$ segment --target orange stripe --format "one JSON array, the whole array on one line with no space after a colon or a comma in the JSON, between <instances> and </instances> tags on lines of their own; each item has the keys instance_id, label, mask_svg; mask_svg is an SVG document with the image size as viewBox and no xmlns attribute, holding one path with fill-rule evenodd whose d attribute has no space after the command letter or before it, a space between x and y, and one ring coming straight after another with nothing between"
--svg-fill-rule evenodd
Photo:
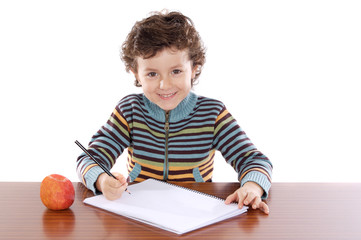
<instances>
[{"instance_id":1,"label":"orange stripe","mask_svg":"<svg viewBox=\"0 0 361 240\"><path fill-rule=\"evenodd\" d=\"M192 169L200 165L197 161L196 163L193 164L195 165L179 166L171 166L170 164L169 168L169 171L176 171L187 170ZM161 170L164 168L160 169Z\"/></svg>"},{"instance_id":2,"label":"orange stripe","mask_svg":"<svg viewBox=\"0 0 361 240\"><path fill-rule=\"evenodd\" d=\"M147 179L137 177L137 178L133 180L133 182L138 183L139 182L141 182Z\"/></svg>"},{"instance_id":3,"label":"orange stripe","mask_svg":"<svg viewBox=\"0 0 361 240\"><path fill-rule=\"evenodd\" d=\"M182 174L172 175L168 175L168 179L171 180L186 178L194 178L194 175L191 173L187 173L189 174Z\"/></svg>"},{"instance_id":4,"label":"orange stripe","mask_svg":"<svg viewBox=\"0 0 361 240\"><path fill-rule=\"evenodd\" d=\"M85 186L86 184L86 182L84 177L87 172L88 170L89 172L89 169L95 166L99 166L96 164L89 164L91 165L87 166L83 172L82 176L82 180Z\"/></svg>"},{"instance_id":5,"label":"orange stripe","mask_svg":"<svg viewBox=\"0 0 361 240\"><path fill-rule=\"evenodd\" d=\"M133 154L133 148L132 147L128 147L128 156L130 152L130 154Z\"/></svg>"},{"instance_id":6,"label":"orange stripe","mask_svg":"<svg viewBox=\"0 0 361 240\"><path fill-rule=\"evenodd\" d=\"M141 182L147 179L138 177L132 182ZM152 178L160 180L163 180L163 176L154 176L156 177L152 177Z\"/></svg>"},{"instance_id":7,"label":"orange stripe","mask_svg":"<svg viewBox=\"0 0 361 240\"><path fill-rule=\"evenodd\" d=\"M134 167L134 166L135 165L130 162L128 162L128 171L131 172Z\"/></svg>"},{"instance_id":8,"label":"orange stripe","mask_svg":"<svg viewBox=\"0 0 361 240\"><path fill-rule=\"evenodd\" d=\"M271 183L271 179L270 177L266 171L260 168L253 168L251 169L250 169L245 172L241 175L240 180L241 181L245 175L251 171L257 171L262 173L267 176L268 179Z\"/></svg>"},{"instance_id":9,"label":"orange stripe","mask_svg":"<svg viewBox=\"0 0 361 240\"><path fill-rule=\"evenodd\" d=\"M141 171L141 174L155 179L163 179L163 175L160 175L144 171Z\"/></svg>"},{"instance_id":10,"label":"orange stripe","mask_svg":"<svg viewBox=\"0 0 361 240\"><path fill-rule=\"evenodd\" d=\"M222 118L229 113L228 110L224 110L218 117L217 116L216 123Z\"/></svg>"},{"instance_id":11,"label":"orange stripe","mask_svg":"<svg viewBox=\"0 0 361 240\"><path fill-rule=\"evenodd\" d=\"M213 171L211 172L206 176L203 177L204 181L206 182L211 179L213 175Z\"/></svg>"},{"instance_id":12,"label":"orange stripe","mask_svg":"<svg viewBox=\"0 0 361 240\"><path fill-rule=\"evenodd\" d=\"M121 116L119 112L115 109L113 112L122 123L127 126L128 131L130 134L130 129L128 124L125 119Z\"/></svg>"},{"instance_id":13,"label":"orange stripe","mask_svg":"<svg viewBox=\"0 0 361 240\"><path fill-rule=\"evenodd\" d=\"M176 184L179 183L180 183L180 181L175 181L167 180L167 182ZM183 183L195 183L195 181L191 181L187 180L185 181L181 181L182 184Z\"/></svg>"},{"instance_id":14,"label":"orange stripe","mask_svg":"<svg viewBox=\"0 0 361 240\"><path fill-rule=\"evenodd\" d=\"M162 166L155 166L151 164L147 164L142 162L141 164L139 161L138 161L134 159L132 160L136 163L137 163L142 166L147 167L153 170L162 171L163 171L164 167Z\"/></svg>"},{"instance_id":15,"label":"orange stripe","mask_svg":"<svg viewBox=\"0 0 361 240\"><path fill-rule=\"evenodd\" d=\"M203 177L204 173L213 168L213 164L209 166L209 167L202 170L200 172ZM213 172L212 170L211 173Z\"/></svg>"},{"instance_id":16,"label":"orange stripe","mask_svg":"<svg viewBox=\"0 0 361 240\"><path fill-rule=\"evenodd\" d=\"M198 169L201 171L203 171L205 169L210 169L208 168L213 166L213 162L215 162L212 160L214 159L210 160L207 162L208 163Z\"/></svg>"}]
</instances>

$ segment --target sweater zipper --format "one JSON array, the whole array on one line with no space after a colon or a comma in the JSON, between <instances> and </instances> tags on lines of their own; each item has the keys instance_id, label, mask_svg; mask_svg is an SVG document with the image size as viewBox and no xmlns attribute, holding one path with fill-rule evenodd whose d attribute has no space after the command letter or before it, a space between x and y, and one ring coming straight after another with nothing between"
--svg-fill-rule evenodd
<instances>
[{"instance_id":1,"label":"sweater zipper","mask_svg":"<svg viewBox=\"0 0 361 240\"><path fill-rule=\"evenodd\" d=\"M164 169L164 173L163 180L166 181L168 177L169 162L168 161L168 146L169 128L169 112L166 112L165 117L165 124L164 128L165 130L165 156Z\"/></svg>"}]
</instances>

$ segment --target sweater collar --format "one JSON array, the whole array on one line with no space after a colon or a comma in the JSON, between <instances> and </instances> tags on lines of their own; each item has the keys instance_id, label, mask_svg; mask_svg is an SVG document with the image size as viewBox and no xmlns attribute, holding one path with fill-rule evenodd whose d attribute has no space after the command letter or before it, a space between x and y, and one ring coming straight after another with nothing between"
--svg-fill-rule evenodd
<instances>
[{"instance_id":1,"label":"sweater collar","mask_svg":"<svg viewBox=\"0 0 361 240\"><path fill-rule=\"evenodd\" d=\"M196 105L197 101L198 98L196 94L192 92L190 92L177 106L177 107L172 110L170 110L169 115L169 122L175 122L183 119L187 117L193 110ZM143 94L143 99L145 103L145 106L151 116L157 120L163 122L165 122L165 111L159 107L159 106L152 102Z\"/></svg>"}]
</instances>

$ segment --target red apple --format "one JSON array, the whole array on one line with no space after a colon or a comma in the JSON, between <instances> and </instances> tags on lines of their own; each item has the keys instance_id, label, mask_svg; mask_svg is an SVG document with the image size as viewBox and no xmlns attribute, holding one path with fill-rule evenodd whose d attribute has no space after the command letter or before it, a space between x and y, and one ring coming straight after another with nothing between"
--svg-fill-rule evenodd
<instances>
[{"instance_id":1,"label":"red apple","mask_svg":"<svg viewBox=\"0 0 361 240\"><path fill-rule=\"evenodd\" d=\"M75 196L75 191L72 182L64 176L57 174L51 174L43 179L40 188L40 197L44 205L48 208L52 210L63 210L69 208L73 204Z\"/></svg>"}]
</instances>

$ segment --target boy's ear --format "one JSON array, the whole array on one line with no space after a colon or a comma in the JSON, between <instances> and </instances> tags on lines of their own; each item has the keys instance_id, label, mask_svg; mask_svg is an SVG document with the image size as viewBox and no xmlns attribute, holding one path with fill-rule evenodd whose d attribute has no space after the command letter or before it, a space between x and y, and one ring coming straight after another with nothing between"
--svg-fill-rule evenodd
<instances>
[{"instance_id":1,"label":"boy's ear","mask_svg":"<svg viewBox=\"0 0 361 240\"><path fill-rule=\"evenodd\" d=\"M130 68L130 70L135 76L136 73L134 69L132 68Z\"/></svg>"},{"instance_id":2,"label":"boy's ear","mask_svg":"<svg viewBox=\"0 0 361 240\"><path fill-rule=\"evenodd\" d=\"M141 83L138 76L138 73L136 72L135 71L132 67L130 70L133 74L136 80L137 84L137 86L141 86Z\"/></svg>"},{"instance_id":3,"label":"boy's ear","mask_svg":"<svg viewBox=\"0 0 361 240\"><path fill-rule=\"evenodd\" d=\"M200 65L195 65L194 67L193 65L192 74L192 79L194 79L196 75L199 71Z\"/></svg>"},{"instance_id":4,"label":"boy's ear","mask_svg":"<svg viewBox=\"0 0 361 240\"><path fill-rule=\"evenodd\" d=\"M132 72L136 79L138 79L138 75L136 71L132 68L130 68L131 73Z\"/></svg>"}]
</instances>

